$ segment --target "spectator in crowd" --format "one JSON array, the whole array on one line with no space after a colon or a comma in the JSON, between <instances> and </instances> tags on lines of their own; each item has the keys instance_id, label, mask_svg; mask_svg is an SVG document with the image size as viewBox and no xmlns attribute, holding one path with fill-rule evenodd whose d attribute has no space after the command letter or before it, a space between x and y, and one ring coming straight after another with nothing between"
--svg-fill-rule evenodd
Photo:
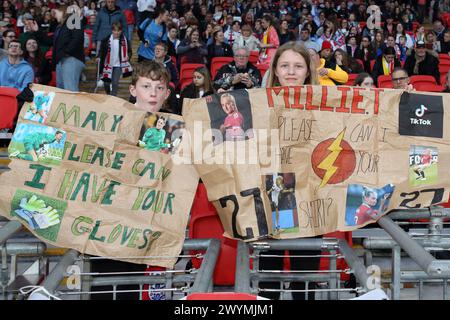
<instances>
[{"instance_id":1,"label":"spectator in crowd","mask_svg":"<svg viewBox=\"0 0 450 320\"><path fill-rule=\"evenodd\" d=\"M0 61L0 86L11 87L18 89L19 91L23 91L28 85L28 84L33 83L34 78L34 74L32 66L22 58L23 52L21 48L22 47L20 41L16 39L10 41L8 48L8 57Z\"/></svg>"},{"instance_id":2,"label":"spectator in crowd","mask_svg":"<svg viewBox=\"0 0 450 320\"><path fill-rule=\"evenodd\" d=\"M178 84L178 72L176 67L173 63L171 58L168 54L168 47L166 43L161 42L155 46L155 56L154 60L159 63L160 63L165 66L167 70L168 70L171 77L171 81L176 87Z\"/></svg>"},{"instance_id":3,"label":"spectator in crowd","mask_svg":"<svg viewBox=\"0 0 450 320\"><path fill-rule=\"evenodd\" d=\"M98 9L95 1L91 0L88 5L88 6L87 10L84 10L83 13L86 18L88 18L92 16L93 15L97 15L98 11Z\"/></svg>"},{"instance_id":4,"label":"spectator in crowd","mask_svg":"<svg viewBox=\"0 0 450 320\"><path fill-rule=\"evenodd\" d=\"M168 32L167 42L168 48L168 54L171 56L176 56L176 51L180 42L178 38L178 30L175 24L174 23L170 23L167 28Z\"/></svg>"},{"instance_id":5,"label":"spectator in crowd","mask_svg":"<svg viewBox=\"0 0 450 320\"><path fill-rule=\"evenodd\" d=\"M8 31L4 31L2 35L3 41L3 46L0 52L0 60L1 60L8 55L8 50L10 41L14 39L15 39L15 32L12 30L6 30Z\"/></svg>"},{"instance_id":6,"label":"spectator in crowd","mask_svg":"<svg viewBox=\"0 0 450 320\"><path fill-rule=\"evenodd\" d=\"M404 67L407 72L409 76L416 75L429 75L433 76L438 84L440 83L439 60L434 56L428 52L425 46L425 42L420 41L416 43L416 48L406 60Z\"/></svg>"},{"instance_id":7,"label":"spectator in crowd","mask_svg":"<svg viewBox=\"0 0 450 320\"><path fill-rule=\"evenodd\" d=\"M344 71L347 73L356 73L358 72L353 72L352 68L350 66L349 62L349 58L347 54L344 50L340 49L336 49L333 54L332 61Z\"/></svg>"},{"instance_id":8,"label":"spectator in crowd","mask_svg":"<svg viewBox=\"0 0 450 320\"><path fill-rule=\"evenodd\" d=\"M450 93L450 70L449 70L446 75L445 81L446 79L446 81L444 85L444 89L443 92L448 93Z\"/></svg>"},{"instance_id":9,"label":"spectator in crowd","mask_svg":"<svg viewBox=\"0 0 450 320\"><path fill-rule=\"evenodd\" d=\"M159 6L155 11L155 19L148 18L141 23L139 27L140 31L138 33L141 39L141 43L138 49L138 61L149 60L153 60L155 53L154 51L156 44L167 40L167 23L170 17L168 10Z\"/></svg>"},{"instance_id":10,"label":"spectator in crowd","mask_svg":"<svg viewBox=\"0 0 450 320\"><path fill-rule=\"evenodd\" d=\"M106 0L106 5L99 12L96 19L96 22L93 29L93 38L95 49L99 50L101 42L102 41L110 36L112 31L112 23L117 21L121 23L123 30L127 30L127 24L125 16L119 6L116 6L116 0Z\"/></svg>"},{"instance_id":11,"label":"spectator in crowd","mask_svg":"<svg viewBox=\"0 0 450 320\"><path fill-rule=\"evenodd\" d=\"M39 30L40 30L45 33L53 33L55 30L57 26L57 22L53 18L50 10L46 10L48 11L45 11L42 18L39 22Z\"/></svg>"},{"instance_id":12,"label":"spectator in crowd","mask_svg":"<svg viewBox=\"0 0 450 320\"><path fill-rule=\"evenodd\" d=\"M138 24L141 24L143 21L152 16L153 12L154 12L157 5L156 0L138 0L137 2L138 16Z\"/></svg>"},{"instance_id":13,"label":"spectator in crowd","mask_svg":"<svg viewBox=\"0 0 450 320\"><path fill-rule=\"evenodd\" d=\"M416 43L420 41L424 42L426 41L425 36L426 34L425 27L421 25L421 26L418 27L415 34L414 35L414 42Z\"/></svg>"},{"instance_id":14,"label":"spectator in crowd","mask_svg":"<svg viewBox=\"0 0 450 320\"><path fill-rule=\"evenodd\" d=\"M224 39L226 43L232 47L235 40L241 35L241 31L240 22L238 21L234 21L231 28L224 32Z\"/></svg>"},{"instance_id":15,"label":"spectator in crowd","mask_svg":"<svg viewBox=\"0 0 450 320\"><path fill-rule=\"evenodd\" d=\"M130 63L132 52L131 45L124 34L122 24L117 21L112 24L112 33L110 37L105 39L101 42L99 58L100 60L100 76L103 81L106 94L110 95L117 96L120 77L129 77L132 73L132 67Z\"/></svg>"},{"instance_id":16,"label":"spectator in crowd","mask_svg":"<svg viewBox=\"0 0 450 320\"><path fill-rule=\"evenodd\" d=\"M306 28L303 28L300 33L300 36L299 43L304 45L307 48L312 48L319 52L320 48L317 42L313 41L310 36L310 30Z\"/></svg>"},{"instance_id":17,"label":"spectator in crowd","mask_svg":"<svg viewBox=\"0 0 450 320\"><path fill-rule=\"evenodd\" d=\"M378 80L378 76L383 75L391 75L394 69L401 66L400 61L396 57L396 53L394 47L385 47L383 55L378 57L375 62L372 72L372 76L375 82Z\"/></svg>"},{"instance_id":18,"label":"spectator in crowd","mask_svg":"<svg viewBox=\"0 0 450 320\"><path fill-rule=\"evenodd\" d=\"M441 45L440 46L441 51L439 52L442 54L449 54L450 56L450 30L447 30L444 34L443 41L440 42Z\"/></svg>"},{"instance_id":19,"label":"spectator in crowd","mask_svg":"<svg viewBox=\"0 0 450 320\"><path fill-rule=\"evenodd\" d=\"M230 45L226 43L225 42L224 35L223 31L219 29L214 32L213 31L213 36L214 42L207 47L208 55L208 66L210 66L211 62L214 57L232 57L233 55L232 49Z\"/></svg>"},{"instance_id":20,"label":"spectator in crowd","mask_svg":"<svg viewBox=\"0 0 450 320\"><path fill-rule=\"evenodd\" d=\"M192 99L201 98L209 95L214 94L214 88L212 83L209 71L206 67L199 67L194 70L193 75L193 81L182 90L180 96L180 102L182 107L184 98L188 98Z\"/></svg>"},{"instance_id":21,"label":"spectator in crowd","mask_svg":"<svg viewBox=\"0 0 450 320\"><path fill-rule=\"evenodd\" d=\"M250 51L259 51L259 48L260 42L252 33L252 29L250 25L244 25L241 30L241 35L234 41L233 45L233 49L235 49L239 47L245 47Z\"/></svg>"},{"instance_id":22,"label":"spectator in crowd","mask_svg":"<svg viewBox=\"0 0 450 320\"><path fill-rule=\"evenodd\" d=\"M136 18L135 14L134 5L132 4L135 4L133 0L127 0L129 1L122 0L121 3L122 3L121 8L125 17L127 26L126 32L128 41L132 43L134 29L136 24Z\"/></svg>"},{"instance_id":23,"label":"spectator in crowd","mask_svg":"<svg viewBox=\"0 0 450 320\"><path fill-rule=\"evenodd\" d=\"M200 35L199 31L196 27L186 39L182 40L179 45L177 49L177 54L179 55L181 64L186 63L197 63L206 64L206 57L208 52L206 47L203 42L200 41Z\"/></svg>"},{"instance_id":24,"label":"spectator in crowd","mask_svg":"<svg viewBox=\"0 0 450 320\"><path fill-rule=\"evenodd\" d=\"M373 79L370 74L369 74L365 72L358 74L354 81L353 86L357 86L362 87L371 88L375 87Z\"/></svg>"},{"instance_id":25,"label":"spectator in crowd","mask_svg":"<svg viewBox=\"0 0 450 320\"><path fill-rule=\"evenodd\" d=\"M261 24L264 30L263 38L260 45L261 50L260 55L259 62L262 64L270 64L274 55L276 51L279 46L279 39L277 31L274 25L273 18L269 15L264 15L261 21Z\"/></svg>"},{"instance_id":26,"label":"spectator in crowd","mask_svg":"<svg viewBox=\"0 0 450 320\"><path fill-rule=\"evenodd\" d=\"M316 67L316 71L320 85L334 86L340 84L345 84L348 80L348 74L344 71L338 66L334 63L330 61L327 62L325 59L321 58L318 52L313 48L308 48L309 54L311 58L312 64Z\"/></svg>"},{"instance_id":27,"label":"spectator in crowd","mask_svg":"<svg viewBox=\"0 0 450 320\"><path fill-rule=\"evenodd\" d=\"M361 59L362 55L361 49L360 49L358 45L357 40L356 34L349 34L346 41L346 51L349 57L351 57L357 59Z\"/></svg>"},{"instance_id":28,"label":"spectator in crowd","mask_svg":"<svg viewBox=\"0 0 450 320\"><path fill-rule=\"evenodd\" d=\"M440 52L441 50L440 45L440 41L436 41L436 39L435 34L431 31L426 34L426 41L425 45L427 49L433 52Z\"/></svg>"},{"instance_id":29,"label":"spectator in crowd","mask_svg":"<svg viewBox=\"0 0 450 320\"><path fill-rule=\"evenodd\" d=\"M84 33L82 29L68 27L67 20L69 16L68 6L62 5L54 10L55 17L58 22L58 26L54 33L53 44L52 61L56 69L56 83L58 88L64 89L77 92L78 91L81 74L85 66L84 61L85 61L84 52Z\"/></svg>"},{"instance_id":30,"label":"spectator in crowd","mask_svg":"<svg viewBox=\"0 0 450 320\"><path fill-rule=\"evenodd\" d=\"M274 57L270 68L268 72L269 76L268 78L267 87L286 86L313 85L318 84L316 72L310 60L310 56L304 46L294 42L288 42L278 48ZM291 270L295 271L304 270L318 270L321 258L307 256L307 258L290 258ZM275 257L261 257L259 263L260 270L283 270L283 259ZM303 291L306 287L305 282L291 282L290 288L297 291L292 292L294 300L303 300L307 298L314 301L314 292L309 292L307 297ZM315 252L298 250L289 250L289 255L305 256L306 255L320 255L320 251ZM274 282L263 282L259 282L260 288L274 289L279 288L279 284ZM279 292L263 292L259 294L270 299L279 299ZM284 256L284 250L271 250L267 254ZM317 284L309 282L307 289L309 290L314 289Z\"/></svg>"},{"instance_id":31,"label":"spectator in crowd","mask_svg":"<svg viewBox=\"0 0 450 320\"><path fill-rule=\"evenodd\" d=\"M412 37L407 33L406 33L404 28L402 24L400 23L398 23L396 27L396 37L395 41L396 43L400 43L400 39L399 41L400 36L404 36L406 39L406 46L409 50L409 48L413 48L414 44L414 41Z\"/></svg>"},{"instance_id":32,"label":"spectator in crowd","mask_svg":"<svg viewBox=\"0 0 450 320\"><path fill-rule=\"evenodd\" d=\"M364 65L364 70L368 73L372 72L371 71L370 62L376 58L376 53L371 43L370 38L369 36L363 36L361 42L360 46L361 54L361 58L359 58L363 61Z\"/></svg>"},{"instance_id":33,"label":"spectator in crowd","mask_svg":"<svg viewBox=\"0 0 450 320\"><path fill-rule=\"evenodd\" d=\"M280 36L279 34L280 45L290 41L294 41L295 40L295 36L293 32L290 29L289 31L289 26L287 20L283 20L280 25Z\"/></svg>"},{"instance_id":34,"label":"spectator in crowd","mask_svg":"<svg viewBox=\"0 0 450 320\"><path fill-rule=\"evenodd\" d=\"M402 68L398 67L397 69L396 67L392 73L392 84L394 89L399 89L411 91L413 90L413 86L409 83L410 79L406 70Z\"/></svg>"},{"instance_id":35,"label":"spectator in crowd","mask_svg":"<svg viewBox=\"0 0 450 320\"><path fill-rule=\"evenodd\" d=\"M50 62L46 59L44 53L41 51L37 40L33 38L29 38L25 43L24 60L28 62L32 66L34 74L34 82L39 84L48 85L51 79L52 75L52 70Z\"/></svg>"},{"instance_id":36,"label":"spectator in crowd","mask_svg":"<svg viewBox=\"0 0 450 320\"><path fill-rule=\"evenodd\" d=\"M375 33L375 37L373 41L372 42L372 46L375 52L376 56L376 57L380 57L383 53L383 50L385 46L385 41L383 33L384 32L378 31Z\"/></svg>"},{"instance_id":37,"label":"spectator in crowd","mask_svg":"<svg viewBox=\"0 0 450 320\"><path fill-rule=\"evenodd\" d=\"M234 61L229 64L223 65L218 71L214 79L214 87L219 92L230 90L234 90L247 88L248 89L261 86L261 75L258 69L254 65L249 62L249 50L245 47L238 47L234 49Z\"/></svg>"},{"instance_id":38,"label":"spectator in crowd","mask_svg":"<svg viewBox=\"0 0 450 320\"><path fill-rule=\"evenodd\" d=\"M437 20L433 22L433 34L435 35L436 41L442 41L444 40L444 36L446 29L442 22L443 21Z\"/></svg>"}]
</instances>

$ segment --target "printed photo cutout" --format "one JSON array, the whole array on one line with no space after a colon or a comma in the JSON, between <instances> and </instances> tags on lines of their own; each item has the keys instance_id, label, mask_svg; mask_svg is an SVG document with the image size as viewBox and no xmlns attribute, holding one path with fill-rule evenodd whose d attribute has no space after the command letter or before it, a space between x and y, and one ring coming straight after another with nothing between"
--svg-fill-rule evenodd
<instances>
[{"instance_id":1,"label":"printed photo cutout","mask_svg":"<svg viewBox=\"0 0 450 320\"><path fill-rule=\"evenodd\" d=\"M11 216L19 217L22 222L25 222L28 227L42 237L50 241L56 242L57 238L64 213L67 207L67 202L36 194L25 190L17 189L11 204Z\"/></svg>"},{"instance_id":2,"label":"printed photo cutout","mask_svg":"<svg viewBox=\"0 0 450 320\"><path fill-rule=\"evenodd\" d=\"M374 222L386 213L391 198L394 191L394 185L389 184L380 189L373 188L355 184L348 185L346 203L346 220L345 222L347 226L355 226L362 225L368 222Z\"/></svg>"},{"instance_id":3,"label":"printed photo cutout","mask_svg":"<svg viewBox=\"0 0 450 320\"><path fill-rule=\"evenodd\" d=\"M218 145L224 141L241 141L253 138L252 123L252 116L248 92L245 90L236 90L236 91L208 96L206 98L213 134L212 140L214 145Z\"/></svg>"},{"instance_id":4,"label":"printed photo cutout","mask_svg":"<svg viewBox=\"0 0 450 320\"><path fill-rule=\"evenodd\" d=\"M437 183L438 179L438 150L434 147L420 146L410 145L409 170L409 181L411 186L417 186L428 185L432 184Z\"/></svg>"},{"instance_id":5,"label":"printed photo cutout","mask_svg":"<svg viewBox=\"0 0 450 320\"><path fill-rule=\"evenodd\" d=\"M52 127L25 123L21 123L17 126L8 149L10 159L11 158L16 158L51 165L60 165L62 159L66 135L65 131Z\"/></svg>"},{"instance_id":6,"label":"printed photo cutout","mask_svg":"<svg viewBox=\"0 0 450 320\"><path fill-rule=\"evenodd\" d=\"M138 142L138 146L150 151L158 151L167 154L175 154L181 142L182 138L181 132L186 127L184 122L169 118L171 116L148 113L144 120L144 122L141 129L140 138Z\"/></svg>"},{"instance_id":7,"label":"printed photo cutout","mask_svg":"<svg viewBox=\"0 0 450 320\"><path fill-rule=\"evenodd\" d=\"M51 105L55 96L55 92L35 91L34 96L33 102L25 104L27 110L24 116L24 119L34 121L40 123L45 123L47 118L50 111Z\"/></svg>"},{"instance_id":8,"label":"printed photo cutout","mask_svg":"<svg viewBox=\"0 0 450 320\"><path fill-rule=\"evenodd\" d=\"M278 174L266 175L265 180L266 193L270 201L271 205L273 233L294 233L299 231L299 227L297 206L295 194L295 173L276 173Z\"/></svg>"}]
</instances>

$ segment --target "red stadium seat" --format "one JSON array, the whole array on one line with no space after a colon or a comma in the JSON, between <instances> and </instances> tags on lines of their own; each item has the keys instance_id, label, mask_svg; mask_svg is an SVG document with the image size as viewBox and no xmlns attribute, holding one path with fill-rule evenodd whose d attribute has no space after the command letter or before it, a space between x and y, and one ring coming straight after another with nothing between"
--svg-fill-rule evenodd
<instances>
[{"instance_id":1,"label":"red stadium seat","mask_svg":"<svg viewBox=\"0 0 450 320\"><path fill-rule=\"evenodd\" d=\"M446 82L446 76L448 75L444 74L442 74L441 73L440 80L441 85L445 86Z\"/></svg>"},{"instance_id":2,"label":"red stadium seat","mask_svg":"<svg viewBox=\"0 0 450 320\"><path fill-rule=\"evenodd\" d=\"M211 79L214 79L218 71L223 65L231 63L233 61L233 57L213 57L211 61Z\"/></svg>"},{"instance_id":3,"label":"red stadium seat","mask_svg":"<svg viewBox=\"0 0 450 320\"><path fill-rule=\"evenodd\" d=\"M193 80L192 79L194 70L199 67L203 67L206 65L202 64L187 63L181 65L180 76L180 80L187 79Z\"/></svg>"},{"instance_id":4,"label":"red stadium seat","mask_svg":"<svg viewBox=\"0 0 450 320\"><path fill-rule=\"evenodd\" d=\"M324 237L340 239L342 239L346 240L349 246L352 247L353 245L352 232L343 232L338 231L330 233L324 235ZM320 259L320 263L319 270L328 270L330 262L329 258L323 257ZM338 259L337 262L337 269L340 270L345 270L349 268L347 264L344 259ZM343 273L341 273L341 280L345 281L350 279L350 275ZM325 255L329 253L328 252L324 252L321 254Z\"/></svg>"},{"instance_id":5,"label":"red stadium seat","mask_svg":"<svg viewBox=\"0 0 450 320\"><path fill-rule=\"evenodd\" d=\"M189 224L189 238L195 239L202 238L216 238L221 240L221 248L214 272L214 284L219 285L234 285L235 279L236 258L237 250L237 242L238 241L223 237L224 230L219 217L213 205L208 201L206 189L203 183L199 183L191 210L191 216ZM196 259L192 259L192 263L195 268L199 268L202 260ZM197 252L191 253L196 254Z\"/></svg>"},{"instance_id":6,"label":"red stadium seat","mask_svg":"<svg viewBox=\"0 0 450 320\"><path fill-rule=\"evenodd\" d=\"M415 88L417 84L418 85L421 85L426 84L433 85L437 85L436 79L432 76L428 75L414 75L410 77L410 82Z\"/></svg>"},{"instance_id":7,"label":"red stadium seat","mask_svg":"<svg viewBox=\"0 0 450 320\"><path fill-rule=\"evenodd\" d=\"M253 64L254 65L256 65L259 59L259 51L250 51L249 60L249 62Z\"/></svg>"},{"instance_id":8,"label":"red stadium seat","mask_svg":"<svg viewBox=\"0 0 450 320\"><path fill-rule=\"evenodd\" d=\"M348 74L348 80L346 84L346 85L351 86L353 86L355 80L359 74Z\"/></svg>"},{"instance_id":9,"label":"red stadium seat","mask_svg":"<svg viewBox=\"0 0 450 320\"><path fill-rule=\"evenodd\" d=\"M439 71L441 75L443 74L447 74L447 73L450 69L450 60L444 59L440 61L439 62Z\"/></svg>"},{"instance_id":10,"label":"red stadium seat","mask_svg":"<svg viewBox=\"0 0 450 320\"><path fill-rule=\"evenodd\" d=\"M0 87L0 104L1 108L0 125L0 129L9 129L13 127L14 121L18 112L18 106L17 102L16 97L19 93L18 89L7 87Z\"/></svg>"},{"instance_id":11,"label":"red stadium seat","mask_svg":"<svg viewBox=\"0 0 450 320\"><path fill-rule=\"evenodd\" d=\"M416 83L418 84L413 84L414 88L418 91L437 92L442 92L444 88L444 86L439 85L435 84L421 83Z\"/></svg>"},{"instance_id":12,"label":"red stadium seat","mask_svg":"<svg viewBox=\"0 0 450 320\"><path fill-rule=\"evenodd\" d=\"M439 59L440 63L442 60L450 60L450 55L446 54L438 54Z\"/></svg>"},{"instance_id":13,"label":"red stadium seat","mask_svg":"<svg viewBox=\"0 0 450 320\"><path fill-rule=\"evenodd\" d=\"M381 75L379 76L378 77L377 84L378 88L393 88L392 79L391 75L385 76L387 75Z\"/></svg>"},{"instance_id":14,"label":"red stadium seat","mask_svg":"<svg viewBox=\"0 0 450 320\"><path fill-rule=\"evenodd\" d=\"M186 298L186 300L257 300L257 296L250 294L245 293L225 292L213 292L209 293L195 293L189 294Z\"/></svg>"},{"instance_id":15,"label":"red stadium seat","mask_svg":"<svg viewBox=\"0 0 450 320\"><path fill-rule=\"evenodd\" d=\"M260 71L261 77L265 77L264 76L269 67L269 65L267 64L257 64L256 66L259 71Z\"/></svg>"},{"instance_id":16,"label":"red stadium seat","mask_svg":"<svg viewBox=\"0 0 450 320\"><path fill-rule=\"evenodd\" d=\"M373 60L370 60L370 70L372 73L373 69L373 68L375 64L376 60L375 59L371 59Z\"/></svg>"},{"instance_id":17,"label":"red stadium seat","mask_svg":"<svg viewBox=\"0 0 450 320\"><path fill-rule=\"evenodd\" d=\"M355 59L361 66L363 69L363 71L365 67L364 62L363 60L359 59Z\"/></svg>"},{"instance_id":18,"label":"red stadium seat","mask_svg":"<svg viewBox=\"0 0 450 320\"><path fill-rule=\"evenodd\" d=\"M181 90L187 85L191 83L193 78L193 71L199 67L205 67L205 65L204 64L184 63L186 64L181 63L180 77L179 82L180 88Z\"/></svg>"}]
</instances>

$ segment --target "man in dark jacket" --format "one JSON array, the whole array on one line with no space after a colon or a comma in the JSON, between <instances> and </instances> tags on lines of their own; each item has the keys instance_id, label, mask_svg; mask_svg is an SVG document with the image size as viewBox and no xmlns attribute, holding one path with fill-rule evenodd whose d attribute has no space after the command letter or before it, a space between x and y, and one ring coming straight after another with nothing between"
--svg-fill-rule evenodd
<instances>
[{"instance_id":1,"label":"man in dark jacket","mask_svg":"<svg viewBox=\"0 0 450 320\"><path fill-rule=\"evenodd\" d=\"M214 79L214 88L220 92L228 90L234 90L247 88L248 89L261 86L261 75L258 69L252 64L248 62L249 56L249 50L245 47L237 47L234 51L234 61L221 67L218 71Z\"/></svg>"},{"instance_id":2,"label":"man in dark jacket","mask_svg":"<svg viewBox=\"0 0 450 320\"><path fill-rule=\"evenodd\" d=\"M115 0L106 0L106 5L99 12L96 19L96 22L93 29L93 39L94 45L99 51L101 41L110 36L112 31L112 23L118 21L121 23L123 30L127 30L126 18L120 7L116 6ZM124 34L128 37L126 33Z\"/></svg>"},{"instance_id":3,"label":"man in dark jacket","mask_svg":"<svg viewBox=\"0 0 450 320\"><path fill-rule=\"evenodd\" d=\"M396 53L394 47L385 47L382 55L377 58L373 68L372 75L373 80L374 78L374 83L377 83L377 80L380 75L391 75L394 69L401 66L400 61L396 57Z\"/></svg>"},{"instance_id":4,"label":"man in dark jacket","mask_svg":"<svg viewBox=\"0 0 450 320\"><path fill-rule=\"evenodd\" d=\"M155 56L154 60L164 65L169 72L169 73L171 77L170 82L172 82L175 86L175 88L178 84L178 72L170 57L167 53L168 53L168 48L166 44L162 42L155 46Z\"/></svg>"},{"instance_id":5,"label":"man in dark jacket","mask_svg":"<svg viewBox=\"0 0 450 320\"><path fill-rule=\"evenodd\" d=\"M433 76L438 84L440 83L439 63L438 59L428 52L423 41L418 41L416 45L416 49L407 57L404 68L408 71L409 76L418 75L429 75Z\"/></svg>"}]
</instances>

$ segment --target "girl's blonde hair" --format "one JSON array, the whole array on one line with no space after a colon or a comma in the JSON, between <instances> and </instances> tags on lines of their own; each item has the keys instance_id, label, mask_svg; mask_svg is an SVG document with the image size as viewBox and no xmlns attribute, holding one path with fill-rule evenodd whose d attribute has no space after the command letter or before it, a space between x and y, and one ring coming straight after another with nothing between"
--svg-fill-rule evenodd
<instances>
[{"instance_id":1,"label":"girl's blonde hair","mask_svg":"<svg viewBox=\"0 0 450 320\"><path fill-rule=\"evenodd\" d=\"M294 41L291 41L284 44L278 48L274 56L269 69L268 81L267 82L267 87L280 86L279 78L275 74L275 70L279 59L282 54L286 51L291 50L301 55L304 59L308 68L308 75L304 83L306 86L307 84L314 85L318 85L319 83L316 69L311 58L307 49L303 45L298 43Z\"/></svg>"}]
</instances>

